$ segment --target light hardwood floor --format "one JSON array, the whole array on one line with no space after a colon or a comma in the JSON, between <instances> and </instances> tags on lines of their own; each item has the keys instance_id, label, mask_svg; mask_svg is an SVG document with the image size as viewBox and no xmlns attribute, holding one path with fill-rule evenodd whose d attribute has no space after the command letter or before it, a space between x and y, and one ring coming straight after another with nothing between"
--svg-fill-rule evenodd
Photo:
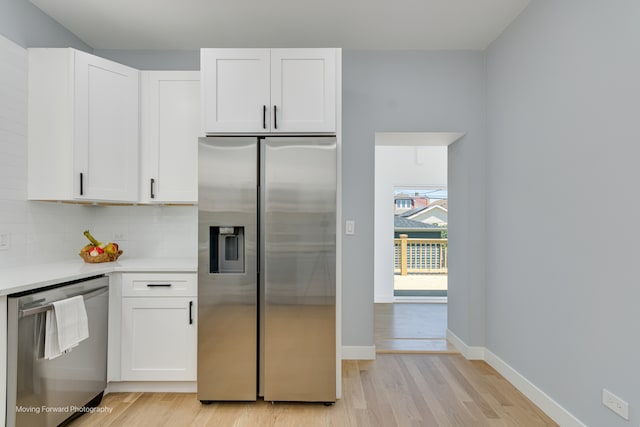
<instances>
[{"instance_id":1,"label":"light hardwood floor","mask_svg":"<svg viewBox=\"0 0 640 427\"><path fill-rule=\"evenodd\" d=\"M447 317L447 304L429 303L375 303L375 341L377 353L459 353L446 339Z\"/></svg>"},{"instance_id":2,"label":"light hardwood floor","mask_svg":"<svg viewBox=\"0 0 640 427\"><path fill-rule=\"evenodd\" d=\"M201 405L194 394L162 393L115 393L105 396L101 406L113 409L110 414L102 413L86 414L74 421L71 426L180 426L251 427L274 426L342 426L365 427L422 426L501 427L556 426L551 420L486 363L481 361L468 361L459 355L413 354L406 355L382 354L374 361L343 361L343 385L344 397L333 406L327 408L321 404L256 402L250 403L214 403L210 405Z\"/></svg>"}]
</instances>

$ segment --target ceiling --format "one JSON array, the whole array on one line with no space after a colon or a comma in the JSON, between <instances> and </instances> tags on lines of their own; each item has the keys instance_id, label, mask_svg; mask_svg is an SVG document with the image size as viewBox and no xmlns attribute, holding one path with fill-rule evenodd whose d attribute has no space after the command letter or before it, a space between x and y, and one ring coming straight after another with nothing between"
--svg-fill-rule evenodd
<instances>
[{"instance_id":1,"label":"ceiling","mask_svg":"<svg viewBox=\"0 0 640 427\"><path fill-rule=\"evenodd\" d=\"M29 0L35 5L72 32L94 49L196 49L202 47L341 47L349 49L362 49L481 50L487 48L528 4L529 0L261 0Z\"/></svg>"}]
</instances>

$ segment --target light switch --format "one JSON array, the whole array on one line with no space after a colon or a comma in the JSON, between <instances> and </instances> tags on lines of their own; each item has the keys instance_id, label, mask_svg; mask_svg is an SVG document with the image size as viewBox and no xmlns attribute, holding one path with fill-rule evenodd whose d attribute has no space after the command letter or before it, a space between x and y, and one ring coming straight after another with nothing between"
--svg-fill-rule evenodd
<instances>
[{"instance_id":1,"label":"light switch","mask_svg":"<svg viewBox=\"0 0 640 427\"><path fill-rule=\"evenodd\" d=\"M346 223L346 234L349 235L355 235L355 221L353 220L347 220Z\"/></svg>"}]
</instances>

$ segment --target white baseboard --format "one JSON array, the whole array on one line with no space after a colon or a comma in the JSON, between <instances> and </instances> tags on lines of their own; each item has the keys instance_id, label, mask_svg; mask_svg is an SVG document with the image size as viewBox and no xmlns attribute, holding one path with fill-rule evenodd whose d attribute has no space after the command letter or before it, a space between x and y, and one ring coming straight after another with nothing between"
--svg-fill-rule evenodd
<instances>
[{"instance_id":1,"label":"white baseboard","mask_svg":"<svg viewBox=\"0 0 640 427\"><path fill-rule=\"evenodd\" d=\"M503 360L489 350L485 349L485 361L497 371L514 386L551 418L562 427L586 427L586 425L555 401L549 396Z\"/></svg>"},{"instance_id":2,"label":"white baseboard","mask_svg":"<svg viewBox=\"0 0 640 427\"><path fill-rule=\"evenodd\" d=\"M468 360L485 360L485 348L477 346L469 346L449 329L447 329L446 334L447 340Z\"/></svg>"},{"instance_id":3,"label":"white baseboard","mask_svg":"<svg viewBox=\"0 0 640 427\"><path fill-rule=\"evenodd\" d=\"M0 352L0 384L2 385L0 388L0 424L3 425L5 424L7 410L6 406L7 362L7 354L8 352L6 348L7 342L7 296L0 296L0 341L2 344L3 348ZM0 43L5 43L5 39L0 36Z\"/></svg>"},{"instance_id":4,"label":"white baseboard","mask_svg":"<svg viewBox=\"0 0 640 427\"><path fill-rule=\"evenodd\" d=\"M185 393L192 393L197 392L197 382L193 381L124 381L120 382L109 382L105 394L113 392L162 392Z\"/></svg>"},{"instance_id":5,"label":"white baseboard","mask_svg":"<svg viewBox=\"0 0 640 427\"><path fill-rule=\"evenodd\" d=\"M425 297L417 296L399 296L394 298L394 303L419 303L442 304L447 304L448 300L448 297L444 297L438 296L433 297L423 296Z\"/></svg>"},{"instance_id":6,"label":"white baseboard","mask_svg":"<svg viewBox=\"0 0 640 427\"><path fill-rule=\"evenodd\" d=\"M394 296L392 295L374 295L374 303L394 303Z\"/></svg>"},{"instance_id":7,"label":"white baseboard","mask_svg":"<svg viewBox=\"0 0 640 427\"><path fill-rule=\"evenodd\" d=\"M371 346L342 346L342 360L376 360L376 350L375 345Z\"/></svg>"},{"instance_id":8,"label":"white baseboard","mask_svg":"<svg viewBox=\"0 0 640 427\"><path fill-rule=\"evenodd\" d=\"M451 330L447 329L447 340L458 349L463 356L469 360L483 360L492 367L517 389L521 392L536 405L547 415L562 427L586 427L586 425L555 401L543 391L499 357L484 347L473 346L469 346L456 335Z\"/></svg>"}]
</instances>

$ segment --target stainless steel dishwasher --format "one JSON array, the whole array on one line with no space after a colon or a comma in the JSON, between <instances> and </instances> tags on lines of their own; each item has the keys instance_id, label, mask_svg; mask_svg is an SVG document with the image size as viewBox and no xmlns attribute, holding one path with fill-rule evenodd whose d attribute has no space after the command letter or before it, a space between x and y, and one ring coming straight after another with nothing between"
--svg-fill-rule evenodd
<instances>
[{"instance_id":1,"label":"stainless steel dishwasher","mask_svg":"<svg viewBox=\"0 0 640 427\"><path fill-rule=\"evenodd\" d=\"M7 382L7 426L56 426L66 423L85 412L88 408L99 404L106 386L109 287L107 277L100 276L87 279L59 284L42 289L10 295L8 299ZM68 353L51 360L44 359L44 344L46 312L52 309L53 302L72 297L83 294L88 319L89 337L82 341Z\"/></svg>"}]
</instances>

